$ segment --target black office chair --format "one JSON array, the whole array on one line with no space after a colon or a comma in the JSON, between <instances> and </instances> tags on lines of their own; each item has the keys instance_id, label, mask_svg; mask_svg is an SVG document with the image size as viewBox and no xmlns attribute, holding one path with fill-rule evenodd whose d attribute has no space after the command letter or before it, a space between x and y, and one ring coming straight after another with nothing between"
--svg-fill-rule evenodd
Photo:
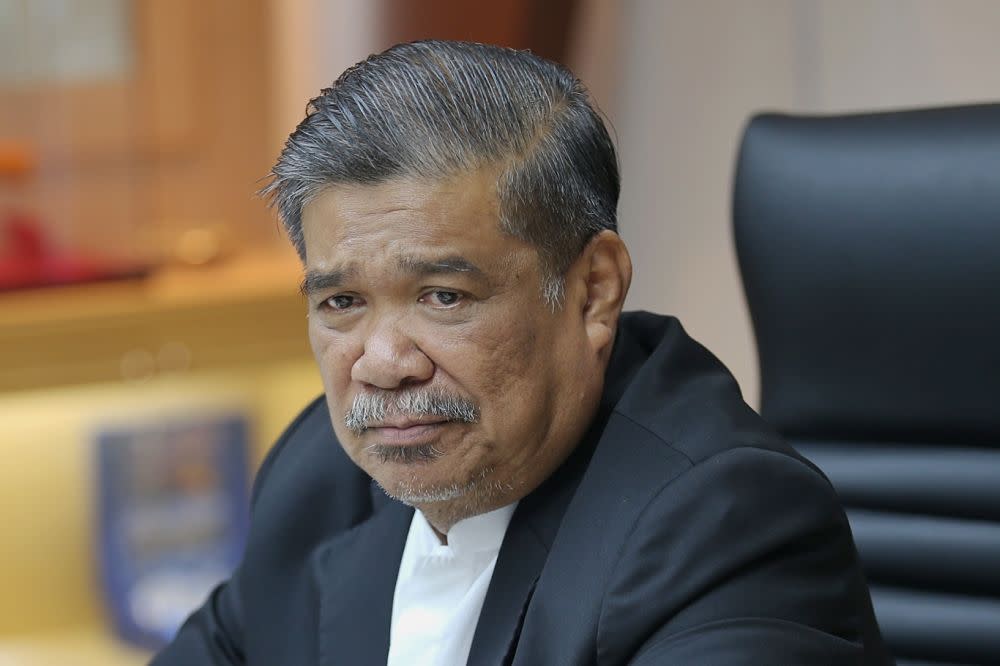
<instances>
[{"instance_id":1,"label":"black office chair","mask_svg":"<svg viewBox=\"0 0 1000 666\"><path fill-rule=\"evenodd\" d=\"M847 509L884 637L901 664L1000 664L1000 104L826 117L800 117L771 114L754 117L745 132L735 177L734 216L736 246L758 347L762 415L830 476Z\"/></svg>"}]
</instances>

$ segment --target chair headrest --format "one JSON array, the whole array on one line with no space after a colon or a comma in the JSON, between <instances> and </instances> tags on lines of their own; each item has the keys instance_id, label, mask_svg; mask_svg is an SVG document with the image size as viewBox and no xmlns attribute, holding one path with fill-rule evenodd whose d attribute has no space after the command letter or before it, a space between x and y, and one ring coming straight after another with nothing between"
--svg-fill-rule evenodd
<instances>
[{"instance_id":1,"label":"chair headrest","mask_svg":"<svg viewBox=\"0 0 1000 666\"><path fill-rule=\"evenodd\" d=\"M922 110L819 117L768 114L755 117L746 129L736 170L733 210L737 251L758 345L763 415L786 434L807 437L858 437L908 441L981 441L1000 445L1000 104Z\"/></svg>"}]
</instances>

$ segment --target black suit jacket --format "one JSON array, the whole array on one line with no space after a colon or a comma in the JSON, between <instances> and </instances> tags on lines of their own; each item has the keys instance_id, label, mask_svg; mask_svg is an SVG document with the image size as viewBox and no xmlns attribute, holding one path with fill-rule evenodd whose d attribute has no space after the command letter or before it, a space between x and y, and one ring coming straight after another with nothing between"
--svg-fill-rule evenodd
<instances>
[{"instance_id":1,"label":"black suit jacket","mask_svg":"<svg viewBox=\"0 0 1000 666\"><path fill-rule=\"evenodd\" d=\"M518 505L508 528L475 633L468 664L556 665L561 664L891 664L882 644L848 525L831 486L818 470L779 440L742 401L736 382L709 352L686 336L677 320L644 313L623 315L599 412L583 441L558 471ZM292 424L265 461L255 487L251 531L243 564L186 623L175 640L152 662L156 665L251 664L266 666L386 664L393 590L412 510L387 498L346 456L334 438L325 404L317 399Z\"/></svg>"}]
</instances>

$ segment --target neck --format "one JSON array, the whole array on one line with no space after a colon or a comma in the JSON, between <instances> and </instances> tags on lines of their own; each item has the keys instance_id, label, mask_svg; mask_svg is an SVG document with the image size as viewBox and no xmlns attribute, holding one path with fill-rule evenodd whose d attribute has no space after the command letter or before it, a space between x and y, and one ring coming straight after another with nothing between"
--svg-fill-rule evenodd
<instances>
[{"instance_id":1,"label":"neck","mask_svg":"<svg viewBox=\"0 0 1000 666\"><path fill-rule=\"evenodd\" d=\"M460 521L495 510L517 501L518 497L508 498L493 494L488 497L475 497L475 493L470 493L470 496L462 497L447 501L414 505L415 509L420 510L443 544L447 544L447 536L452 527Z\"/></svg>"},{"instance_id":2,"label":"neck","mask_svg":"<svg viewBox=\"0 0 1000 666\"><path fill-rule=\"evenodd\" d=\"M447 533L443 533L439 531L429 519L427 519L439 541L443 545L448 545L448 537Z\"/></svg>"}]
</instances>

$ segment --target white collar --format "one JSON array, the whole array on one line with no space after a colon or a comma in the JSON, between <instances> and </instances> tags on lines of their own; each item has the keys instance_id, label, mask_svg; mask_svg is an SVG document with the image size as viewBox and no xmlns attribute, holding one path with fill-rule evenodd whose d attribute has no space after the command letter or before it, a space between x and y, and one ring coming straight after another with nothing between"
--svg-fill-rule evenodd
<instances>
[{"instance_id":1,"label":"white collar","mask_svg":"<svg viewBox=\"0 0 1000 666\"><path fill-rule=\"evenodd\" d=\"M419 510L415 512L411 537L415 537L418 553L425 556L434 556L463 558L474 553L498 553L517 502L511 504L489 512L464 519L452 526L447 535L448 544L442 544L437 534Z\"/></svg>"}]
</instances>

